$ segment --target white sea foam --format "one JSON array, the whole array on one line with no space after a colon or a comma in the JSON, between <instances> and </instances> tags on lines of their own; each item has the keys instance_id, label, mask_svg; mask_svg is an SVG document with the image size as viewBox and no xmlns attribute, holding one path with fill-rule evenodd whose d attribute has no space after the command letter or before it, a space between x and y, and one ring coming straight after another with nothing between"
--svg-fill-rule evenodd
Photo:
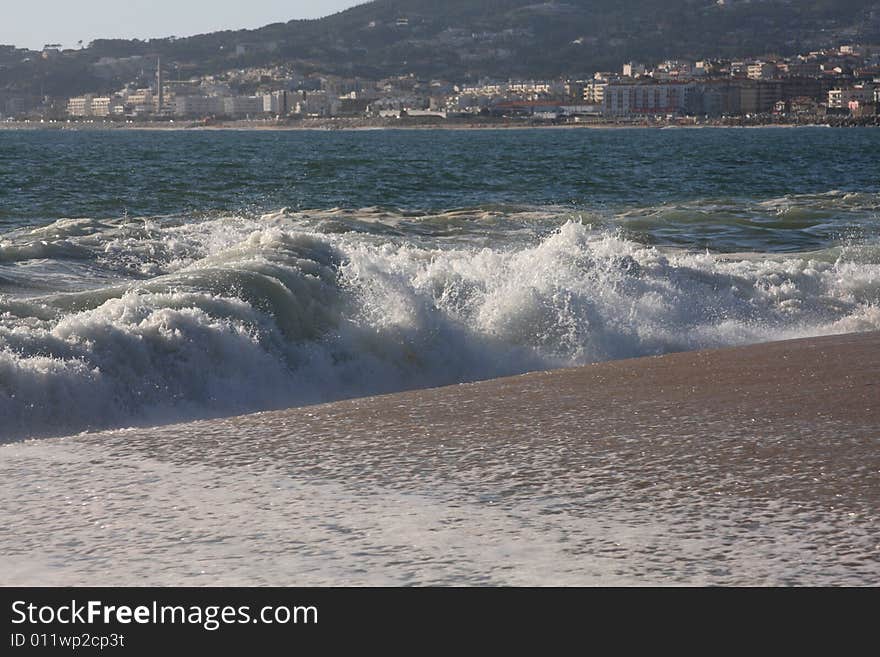
<instances>
[{"instance_id":1,"label":"white sea foam","mask_svg":"<svg viewBox=\"0 0 880 657\"><path fill-rule=\"evenodd\" d=\"M505 223L505 210L420 217L394 217L374 208L363 212L276 213L259 219L217 218L184 223L67 221L5 237L3 253L21 261L4 264L0 282L9 281L0 299L0 436L6 439L230 414L652 354L842 332L880 329L880 260L869 246L804 255L735 257L649 248L609 231L535 211L516 214ZM32 290L15 288L24 266L49 288L55 279L69 282L62 292L34 296ZM58 260L58 243L77 257ZM68 292L70 279L78 280L79 289Z\"/></svg>"}]
</instances>

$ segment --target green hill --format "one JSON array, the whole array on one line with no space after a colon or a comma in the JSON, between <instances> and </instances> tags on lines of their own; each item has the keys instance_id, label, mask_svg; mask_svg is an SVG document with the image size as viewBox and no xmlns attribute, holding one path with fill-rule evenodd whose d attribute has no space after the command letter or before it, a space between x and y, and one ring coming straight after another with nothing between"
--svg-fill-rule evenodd
<instances>
[{"instance_id":1,"label":"green hill","mask_svg":"<svg viewBox=\"0 0 880 657\"><path fill-rule=\"evenodd\" d=\"M81 50L47 60L35 55L23 63L20 51L12 56L0 51L0 90L59 95L113 89L126 79L127 73L97 75L93 65L101 59L161 55L183 73L201 73L291 61L302 70L379 78L409 72L425 77L470 80L485 76L532 78L587 75L597 70L617 69L623 61L755 55L767 53L788 54L846 42L880 43L880 0L723 0L722 4L712 0L572 0L542 3L529 0L376 0L322 19L274 24L256 30L226 31L189 37L141 40L98 40Z\"/></svg>"}]
</instances>

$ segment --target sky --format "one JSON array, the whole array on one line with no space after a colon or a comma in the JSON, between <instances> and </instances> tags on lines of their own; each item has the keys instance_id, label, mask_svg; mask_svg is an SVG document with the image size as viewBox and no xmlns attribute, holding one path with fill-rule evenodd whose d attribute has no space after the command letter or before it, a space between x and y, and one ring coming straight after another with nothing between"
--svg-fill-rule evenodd
<instances>
[{"instance_id":1,"label":"sky","mask_svg":"<svg viewBox=\"0 0 880 657\"><path fill-rule=\"evenodd\" d=\"M273 22L284 22L297 18L315 18L325 16L364 2L364 0L31 0L23 2L3 0L2 15L0 22L0 43L41 50L44 44L59 43L66 47L76 47L80 39L85 44L96 38L141 38L176 36L180 37L226 29L256 28Z\"/></svg>"}]
</instances>

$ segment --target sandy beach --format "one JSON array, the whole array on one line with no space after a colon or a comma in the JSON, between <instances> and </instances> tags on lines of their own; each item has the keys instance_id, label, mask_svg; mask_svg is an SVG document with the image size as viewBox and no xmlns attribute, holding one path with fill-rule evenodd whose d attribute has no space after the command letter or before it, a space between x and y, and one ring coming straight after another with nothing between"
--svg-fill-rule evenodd
<instances>
[{"instance_id":1,"label":"sandy beach","mask_svg":"<svg viewBox=\"0 0 880 657\"><path fill-rule=\"evenodd\" d=\"M0 533L0 582L9 585L105 584L110 585L533 585L877 585L880 581L880 378L880 333L867 333L613 362L571 369L234 418L19 443L0 447L0 496L7 501L5 528Z\"/></svg>"}]
</instances>

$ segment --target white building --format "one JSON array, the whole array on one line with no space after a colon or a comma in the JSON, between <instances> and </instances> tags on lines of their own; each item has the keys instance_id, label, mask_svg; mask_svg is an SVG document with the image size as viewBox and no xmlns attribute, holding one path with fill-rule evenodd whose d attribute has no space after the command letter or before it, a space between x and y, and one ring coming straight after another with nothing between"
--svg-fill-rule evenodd
<instances>
[{"instance_id":1,"label":"white building","mask_svg":"<svg viewBox=\"0 0 880 657\"><path fill-rule=\"evenodd\" d=\"M875 96L875 91L873 87L869 85L857 85L850 88L841 88L829 90L828 95L828 109L845 109L849 107L851 102L857 102L861 104L873 103Z\"/></svg>"},{"instance_id":2,"label":"white building","mask_svg":"<svg viewBox=\"0 0 880 657\"><path fill-rule=\"evenodd\" d=\"M155 112L157 103L156 98L151 89L136 89L138 90L124 92L124 99L127 111L136 116L151 114Z\"/></svg>"},{"instance_id":3,"label":"white building","mask_svg":"<svg viewBox=\"0 0 880 657\"><path fill-rule=\"evenodd\" d=\"M180 95L175 97L174 101L173 112L175 116L184 117L204 117L221 114L225 114L225 105L223 97L196 95Z\"/></svg>"},{"instance_id":4,"label":"white building","mask_svg":"<svg viewBox=\"0 0 880 657\"><path fill-rule=\"evenodd\" d=\"M331 96L325 91L313 91L311 92L302 92L301 98L293 105L292 109L294 113L299 114L317 116L325 116L331 114L335 106L338 106L339 101Z\"/></svg>"},{"instance_id":5,"label":"white building","mask_svg":"<svg viewBox=\"0 0 880 657\"><path fill-rule=\"evenodd\" d=\"M693 75L697 77L702 77L708 75L710 70L712 66L711 62L706 60L696 61L693 71Z\"/></svg>"},{"instance_id":6,"label":"white building","mask_svg":"<svg viewBox=\"0 0 880 657\"><path fill-rule=\"evenodd\" d=\"M109 97L93 97L91 103L91 111L93 116L100 117L105 117L111 115L111 107L112 99Z\"/></svg>"},{"instance_id":7,"label":"white building","mask_svg":"<svg viewBox=\"0 0 880 657\"><path fill-rule=\"evenodd\" d=\"M602 105L586 104L580 104L578 105L564 105L560 107L560 115L567 117L594 116L601 116L604 112L604 108Z\"/></svg>"},{"instance_id":8,"label":"white building","mask_svg":"<svg viewBox=\"0 0 880 657\"><path fill-rule=\"evenodd\" d=\"M607 82L595 79L590 81L589 81L584 85L583 96L583 100L586 104L593 105L600 105L604 104L605 96L605 91L608 85Z\"/></svg>"},{"instance_id":9,"label":"white building","mask_svg":"<svg viewBox=\"0 0 880 657\"><path fill-rule=\"evenodd\" d=\"M282 90L269 93L262 96L263 104L263 111L266 113L281 116L287 115L290 111L289 92Z\"/></svg>"},{"instance_id":10,"label":"white building","mask_svg":"<svg viewBox=\"0 0 880 657\"><path fill-rule=\"evenodd\" d=\"M629 62L625 64L624 63L622 72L623 76L631 78L636 77L644 76L647 70L645 65L639 63Z\"/></svg>"},{"instance_id":11,"label":"white building","mask_svg":"<svg viewBox=\"0 0 880 657\"><path fill-rule=\"evenodd\" d=\"M245 118L263 113L263 101L262 97L252 96L234 96L223 98L224 106L223 114L232 118Z\"/></svg>"},{"instance_id":12,"label":"white building","mask_svg":"<svg viewBox=\"0 0 880 657\"><path fill-rule=\"evenodd\" d=\"M748 78L753 79L769 79L775 77L777 72L777 68L775 64L766 62L756 62L748 65L746 70Z\"/></svg>"},{"instance_id":13,"label":"white building","mask_svg":"<svg viewBox=\"0 0 880 657\"><path fill-rule=\"evenodd\" d=\"M609 84L605 90L604 106L606 115L621 117L671 115L693 113L696 99L697 86L693 83L675 82L658 82L636 83L619 82Z\"/></svg>"},{"instance_id":14,"label":"white building","mask_svg":"<svg viewBox=\"0 0 880 657\"><path fill-rule=\"evenodd\" d=\"M543 96L556 95L564 93L564 83L558 82L538 81L531 80L527 81L510 81L506 86L506 95L519 97L525 100L536 100Z\"/></svg>"},{"instance_id":15,"label":"white building","mask_svg":"<svg viewBox=\"0 0 880 657\"><path fill-rule=\"evenodd\" d=\"M465 96L482 97L500 97L505 95L507 91L507 85L494 84L490 83L475 85L466 85L461 88L461 94Z\"/></svg>"},{"instance_id":16,"label":"white building","mask_svg":"<svg viewBox=\"0 0 880 657\"><path fill-rule=\"evenodd\" d=\"M84 96L82 97L76 97L68 99L67 111L70 116L78 117L89 116L91 115L91 96Z\"/></svg>"},{"instance_id":17,"label":"white building","mask_svg":"<svg viewBox=\"0 0 880 657\"><path fill-rule=\"evenodd\" d=\"M114 100L109 97L97 97L89 94L84 96L71 98L68 101L67 111L69 115L75 117L105 117L111 115Z\"/></svg>"}]
</instances>

